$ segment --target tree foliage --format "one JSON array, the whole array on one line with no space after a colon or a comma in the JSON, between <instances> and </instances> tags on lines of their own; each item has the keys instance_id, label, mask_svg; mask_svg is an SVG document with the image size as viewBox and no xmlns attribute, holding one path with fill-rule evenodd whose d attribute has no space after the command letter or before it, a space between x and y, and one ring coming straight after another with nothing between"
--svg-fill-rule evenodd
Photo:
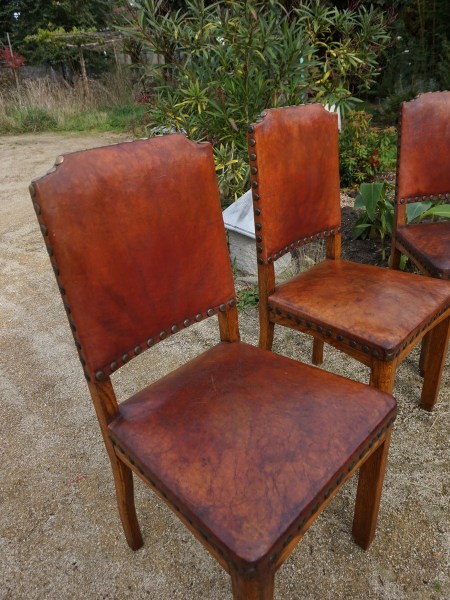
<instances>
[{"instance_id":1,"label":"tree foliage","mask_svg":"<svg viewBox=\"0 0 450 600\"><path fill-rule=\"evenodd\" d=\"M62 29L67 32L75 29L82 30L103 29L110 26L115 7L121 0L3 0L0 10L0 30L1 42L6 43L6 32L10 33L11 39L15 48L25 56L29 62L39 62L53 59L48 54L44 54L37 44L26 44L25 39L29 36L37 35L39 31Z\"/></svg>"}]
</instances>

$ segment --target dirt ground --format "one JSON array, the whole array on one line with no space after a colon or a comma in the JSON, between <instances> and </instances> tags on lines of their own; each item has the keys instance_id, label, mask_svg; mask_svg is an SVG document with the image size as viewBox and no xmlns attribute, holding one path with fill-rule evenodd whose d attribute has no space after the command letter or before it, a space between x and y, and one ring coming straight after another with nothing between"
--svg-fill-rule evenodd
<instances>
[{"instance_id":1,"label":"dirt ground","mask_svg":"<svg viewBox=\"0 0 450 600\"><path fill-rule=\"evenodd\" d=\"M119 141L119 135L43 136L0 137L0 458L2 469L0 488L0 598L4 600L134 599L175 600L225 600L231 597L228 576L169 511L140 481L136 485L136 503L146 546L134 554L126 544L117 513L111 473L72 338L28 194L29 180L45 173L59 153ZM276 575L277 600L328 600L369 599L410 600L450 599L450 371L448 358L439 401L432 415L419 408L421 381L417 371L418 351L414 351L398 370L395 392L400 410L393 437L376 538L366 553L350 539L355 482L350 482L323 513ZM208 347L217 337L214 319L210 319L149 350L114 375L121 399ZM277 329L274 351L309 362L311 340L291 331ZM328 347L324 368L367 382L367 368ZM258 327L256 309L250 309L240 317L242 339L256 344Z\"/></svg>"}]
</instances>

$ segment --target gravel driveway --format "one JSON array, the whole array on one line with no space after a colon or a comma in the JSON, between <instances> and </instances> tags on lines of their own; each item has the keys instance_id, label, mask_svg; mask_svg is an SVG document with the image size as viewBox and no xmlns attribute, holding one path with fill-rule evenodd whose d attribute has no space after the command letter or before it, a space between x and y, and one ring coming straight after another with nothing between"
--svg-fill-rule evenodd
<instances>
[{"instance_id":1,"label":"gravel driveway","mask_svg":"<svg viewBox=\"0 0 450 600\"><path fill-rule=\"evenodd\" d=\"M26 600L113 599L196 600L226 600L231 598L229 577L170 512L139 480L136 484L136 503L146 546L134 554L127 546L117 514L112 477L94 413L27 189L31 179L45 173L59 153L116 142L124 136L99 134L90 136L32 135L0 138L0 457L2 468L0 491L0 599ZM365 553L351 541L351 526L355 487L354 480L330 504L276 576L276 600L398 599L403 600L450 599L450 368L447 360L439 402L431 415L418 408L421 380L417 371L418 354L415 350L399 369L395 389L399 407L375 542ZM203 350L218 339L213 318L144 353L113 376L121 399ZM311 343L307 337L279 328L274 347L277 352L309 362ZM327 347L324 368L367 382L367 368ZM240 316L242 340L256 344L258 326L255 308Z\"/></svg>"}]
</instances>

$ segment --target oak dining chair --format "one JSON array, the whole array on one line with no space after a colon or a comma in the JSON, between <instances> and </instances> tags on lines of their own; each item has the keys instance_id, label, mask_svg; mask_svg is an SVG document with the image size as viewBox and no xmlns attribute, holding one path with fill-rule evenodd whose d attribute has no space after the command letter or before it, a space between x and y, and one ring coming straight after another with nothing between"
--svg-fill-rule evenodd
<instances>
[{"instance_id":1,"label":"oak dining chair","mask_svg":"<svg viewBox=\"0 0 450 600\"><path fill-rule=\"evenodd\" d=\"M119 513L128 545L135 551L143 544L134 503L133 474L143 480L230 574L234 600L272 600L275 573L310 526L346 481L359 470L353 526L353 538L366 549L374 536L389 442L396 411L395 398L384 392L258 348L240 341L235 291L222 218L211 145L192 143L180 133L69 154L58 158L51 172L31 184L30 191L113 471ZM119 403L112 382L127 363L145 351L159 352L158 344L215 315L218 319L218 342L208 350Z\"/></svg>"},{"instance_id":2,"label":"oak dining chair","mask_svg":"<svg viewBox=\"0 0 450 600\"><path fill-rule=\"evenodd\" d=\"M410 351L427 334L432 350L425 372L421 398L422 407L431 411L437 399L444 362L450 312L450 283L385 268L346 261L341 258L341 226L337 114L329 112L318 103L267 110L248 130L248 147L252 187L259 283L260 348L272 349L275 325L282 325L314 336L313 363L322 364L324 343L330 344L369 367L371 385L388 392L392 392L396 368ZM277 285L275 279L274 262L289 252L322 238L326 244L326 258L307 270Z\"/></svg>"},{"instance_id":3,"label":"oak dining chair","mask_svg":"<svg viewBox=\"0 0 450 600\"><path fill-rule=\"evenodd\" d=\"M407 256L423 275L441 279L450 279L450 220L427 221L407 224L407 207L417 202L450 203L450 91L423 93L414 100L402 103L399 126L398 156L393 230L391 250L391 268L399 269L402 255ZM433 359L428 336L423 339L420 364L422 373L424 373L427 361Z\"/></svg>"}]
</instances>

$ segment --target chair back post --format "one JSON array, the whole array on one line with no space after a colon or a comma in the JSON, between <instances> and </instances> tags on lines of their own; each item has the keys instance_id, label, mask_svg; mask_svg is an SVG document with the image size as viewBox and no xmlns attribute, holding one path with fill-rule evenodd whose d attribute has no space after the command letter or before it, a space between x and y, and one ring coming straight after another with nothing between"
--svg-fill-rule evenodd
<instances>
[{"instance_id":1,"label":"chair back post","mask_svg":"<svg viewBox=\"0 0 450 600\"><path fill-rule=\"evenodd\" d=\"M396 179L394 201L394 215L391 242L391 251L389 263L390 267L397 270L400 268L401 253L396 248L396 231L398 227L406 224L407 212L405 201L400 202L399 189L399 177L401 153L401 134L404 108L406 103L402 102L398 126L397 153Z\"/></svg>"},{"instance_id":2,"label":"chair back post","mask_svg":"<svg viewBox=\"0 0 450 600\"><path fill-rule=\"evenodd\" d=\"M339 259L341 256L341 243L342 245L341 235L340 231L336 232L326 239L326 258L331 259Z\"/></svg>"},{"instance_id":3,"label":"chair back post","mask_svg":"<svg viewBox=\"0 0 450 600\"><path fill-rule=\"evenodd\" d=\"M224 311L219 311L218 318L221 341L232 342L236 342L240 340L240 335L239 331L237 307L235 301L230 301Z\"/></svg>"},{"instance_id":4,"label":"chair back post","mask_svg":"<svg viewBox=\"0 0 450 600\"><path fill-rule=\"evenodd\" d=\"M119 408L116 396L110 378L102 382L87 381L89 391L95 410L102 435L108 453L112 459L115 454L108 432L108 426L118 414Z\"/></svg>"},{"instance_id":5,"label":"chair back post","mask_svg":"<svg viewBox=\"0 0 450 600\"><path fill-rule=\"evenodd\" d=\"M268 300L269 296L275 291L275 271L273 261L269 264L258 264L258 277L259 299L259 309L260 331L259 345L261 348L270 349L273 341L273 335L274 331L273 324L270 323L269 315Z\"/></svg>"}]
</instances>

